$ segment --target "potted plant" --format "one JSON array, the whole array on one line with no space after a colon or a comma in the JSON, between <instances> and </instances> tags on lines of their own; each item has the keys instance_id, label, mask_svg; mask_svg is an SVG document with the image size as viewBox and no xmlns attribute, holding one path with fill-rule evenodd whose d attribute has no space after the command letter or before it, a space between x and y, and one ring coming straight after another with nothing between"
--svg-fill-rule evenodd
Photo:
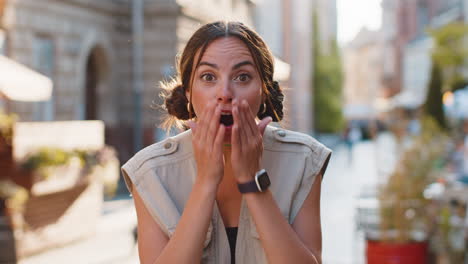
<instances>
[{"instance_id":1,"label":"potted plant","mask_svg":"<svg viewBox=\"0 0 468 264\"><path fill-rule=\"evenodd\" d=\"M430 200L424 197L424 191L428 185L435 181L439 171L437 166L445 153L447 137L432 119L424 119L422 123L422 132L417 136L413 138L409 146L404 150L396 167L386 183L380 187L379 194L380 226L378 237L368 238L366 255L369 264L377 263L382 264L391 263L410 264L426 263L429 235L433 226L434 212L430 210Z\"/></svg>"},{"instance_id":2,"label":"potted plant","mask_svg":"<svg viewBox=\"0 0 468 264\"><path fill-rule=\"evenodd\" d=\"M22 226L21 215L24 209L24 206L29 196L27 191L25 189L9 180L0 180L0 200L2 204L1 208L3 209L0 215L3 215L7 217L9 224L12 228Z\"/></svg>"},{"instance_id":3,"label":"potted plant","mask_svg":"<svg viewBox=\"0 0 468 264\"><path fill-rule=\"evenodd\" d=\"M12 150L12 140L14 123L16 122L16 115L8 115L0 111L0 169L2 172L0 178L5 178L1 176L5 176L9 174L11 170L13 165Z\"/></svg>"},{"instance_id":4,"label":"potted plant","mask_svg":"<svg viewBox=\"0 0 468 264\"><path fill-rule=\"evenodd\" d=\"M98 150L73 150L69 151L56 148L42 148L28 155L24 160L19 162L11 177L14 182L36 195L54 192L71 188L76 185L88 183L91 180L97 180L102 182L104 186L106 195L111 195L116 188L119 174L119 166L115 151L111 148L107 146Z\"/></svg>"},{"instance_id":5,"label":"potted plant","mask_svg":"<svg viewBox=\"0 0 468 264\"><path fill-rule=\"evenodd\" d=\"M0 180L0 228L2 235L0 238L0 244L3 246L0 249L0 263L17 263L15 234L15 230L23 227L24 223L23 213L28 196L28 192L19 186L8 180Z\"/></svg>"}]
</instances>

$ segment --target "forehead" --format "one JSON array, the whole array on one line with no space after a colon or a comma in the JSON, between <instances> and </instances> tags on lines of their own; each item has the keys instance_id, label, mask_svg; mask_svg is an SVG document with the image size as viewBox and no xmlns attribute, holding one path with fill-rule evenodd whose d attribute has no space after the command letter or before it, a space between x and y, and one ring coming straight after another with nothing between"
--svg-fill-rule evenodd
<instances>
[{"instance_id":1,"label":"forehead","mask_svg":"<svg viewBox=\"0 0 468 264\"><path fill-rule=\"evenodd\" d=\"M232 62L242 60L251 60L253 64L252 56L246 44L241 40L236 37L224 37L215 40L208 45L202 57L201 61L206 61L214 63L218 62L227 61L225 60Z\"/></svg>"}]
</instances>

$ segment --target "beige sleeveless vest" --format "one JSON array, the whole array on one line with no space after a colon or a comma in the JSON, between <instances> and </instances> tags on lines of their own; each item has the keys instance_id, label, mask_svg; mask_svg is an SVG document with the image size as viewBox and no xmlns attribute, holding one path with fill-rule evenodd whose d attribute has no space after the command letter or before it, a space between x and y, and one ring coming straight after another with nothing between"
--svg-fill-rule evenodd
<instances>
[{"instance_id":1,"label":"beige sleeveless vest","mask_svg":"<svg viewBox=\"0 0 468 264\"><path fill-rule=\"evenodd\" d=\"M176 136L152 145L140 151L122 167L124 178L129 190L138 192L142 198L149 212L167 235L171 237L175 230L196 177L196 164L193 153L191 140L192 134L189 130ZM285 219L292 224L304 201L309 192L318 173L326 168L332 151L308 135L268 126L265 131L264 138L263 166L268 172L271 182L270 189ZM236 263L249 264L266 264L267 260L255 225L244 200L242 199L235 253ZM211 264L229 264L231 259L229 243L221 215L215 203L212 219L206 237L202 263Z\"/></svg>"}]
</instances>

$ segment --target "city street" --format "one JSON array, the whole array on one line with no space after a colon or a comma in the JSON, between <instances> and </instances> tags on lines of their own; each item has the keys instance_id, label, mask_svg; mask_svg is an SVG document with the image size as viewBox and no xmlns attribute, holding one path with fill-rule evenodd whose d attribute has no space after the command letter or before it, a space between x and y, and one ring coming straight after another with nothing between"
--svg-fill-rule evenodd
<instances>
[{"instance_id":1,"label":"city street","mask_svg":"<svg viewBox=\"0 0 468 264\"><path fill-rule=\"evenodd\" d=\"M321 205L322 215L322 232L323 248L322 255L324 264L358 264L365 263L365 241L362 232L356 230L355 218L356 206L356 199L362 189L367 186L375 187L375 185L384 178L395 162L395 154L393 139L389 134L381 134L375 142L371 141L363 141L357 144L353 147L351 160L349 159L348 150L344 144L339 145L335 149L323 182L322 189L322 201Z\"/></svg>"},{"instance_id":2,"label":"city street","mask_svg":"<svg viewBox=\"0 0 468 264\"><path fill-rule=\"evenodd\" d=\"M132 234L133 228L136 224L136 215L133 206L133 201L130 199L111 201L105 203L102 217L98 225L94 236L60 248L49 250L43 253L26 258L20 261L19 264L51 264L56 263L79 264L132 264L139 263L138 259L137 248Z\"/></svg>"},{"instance_id":3,"label":"city street","mask_svg":"<svg viewBox=\"0 0 468 264\"><path fill-rule=\"evenodd\" d=\"M358 264L365 263L364 253L365 247L363 235L360 231L356 231L354 218L356 203L356 198L363 186L373 186L382 178L376 175L385 175L385 171L393 164L394 150L391 136L387 134L381 134L376 142L368 141L363 141L353 146L352 159L349 159L348 150L344 144L336 146L323 182L322 197L323 264ZM20 264L39 264L60 263L77 264L81 263L98 264L125 264L138 263L137 249L132 236L132 228L137 222L132 200L128 199L105 202L102 218L94 236L65 247L51 250L22 260Z\"/></svg>"}]
</instances>

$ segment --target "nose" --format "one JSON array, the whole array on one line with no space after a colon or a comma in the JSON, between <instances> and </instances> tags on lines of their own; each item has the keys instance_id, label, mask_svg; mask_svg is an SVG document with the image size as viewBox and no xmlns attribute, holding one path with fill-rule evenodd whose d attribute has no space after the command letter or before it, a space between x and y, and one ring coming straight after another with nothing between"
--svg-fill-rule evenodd
<instances>
[{"instance_id":1,"label":"nose","mask_svg":"<svg viewBox=\"0 0 468 264\"><path fill-rule=\"evenodd\" d=\"M227 81L228 82L223 82L218 89L217 94L217 102L223 104L232 103L233 97L232 89L231 88L231 84Z\"/></svg>"}]
</instances>

